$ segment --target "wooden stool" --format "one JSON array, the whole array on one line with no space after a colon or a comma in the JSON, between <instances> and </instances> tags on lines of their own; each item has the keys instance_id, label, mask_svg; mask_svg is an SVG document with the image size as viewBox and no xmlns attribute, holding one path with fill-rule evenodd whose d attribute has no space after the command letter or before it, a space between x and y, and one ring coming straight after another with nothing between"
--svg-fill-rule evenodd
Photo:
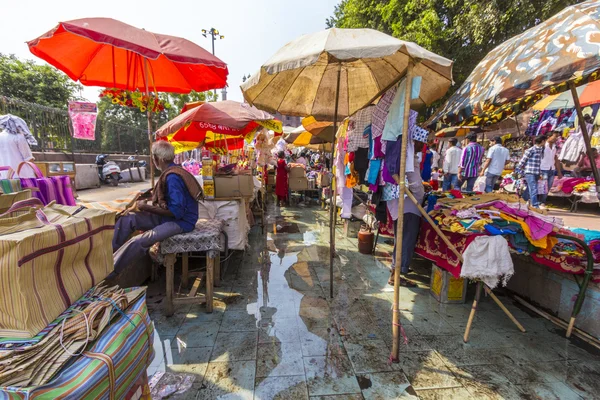
<instances>
[{"instance_id":1,"label":"wooden stool","mask_svg":"<svg viewBox=\"0 0 600 400\"><path fill-rule=\"evenodd\" d=\"M204 277L206 284L206 308L209 313L213 311L213 288L220 285L220 254L222 246L223 221L214 219L198 220L194 231L173 236L161 242L159 254L163 257L160 261L166 266L166 294L165 315L169 316L174 314L176 305L193 304L201 304L204 300L200 297L195 297ZM197 276L190 291L186 297L176 297L174 283L174 270L178 253L182 258L182 287L187 288L190 275ZM206 252L206 274L196 272L189 274L189 256L190 252Z\"/></svg>"}]
</instances>

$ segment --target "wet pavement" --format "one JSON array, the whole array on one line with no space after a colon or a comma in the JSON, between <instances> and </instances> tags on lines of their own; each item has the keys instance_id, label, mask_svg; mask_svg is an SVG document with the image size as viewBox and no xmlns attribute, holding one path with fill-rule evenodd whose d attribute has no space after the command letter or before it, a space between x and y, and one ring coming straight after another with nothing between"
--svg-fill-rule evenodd
<instances>
[{"instance_id":1,"label":"wet pavement","mask_svg":"<svg viewBox=\"0 0 600 400\"><path fill-rule=\"evenodd\" d=\"M314 207L270 208L264 235L259 227L252 228L248 250L232 260L220 287L215 289L214 313L206 314L204 306L181 306L171 318L163 317L161 306L165 279L160 279L149 288L149 306L156 328L155 347L157 354L149 372L163 371L196 375L194 386L176 399L405 399L600 399L600 354L564 338L563 332L547 321L518 308L509 298L499 296L527 330L521 334L490 299L484 298L474 323L470 343L463 343L462 336L471 304L443 305L430 296L426 282L415 288L401 288L402 327L408 341L402 344L399 364L389 362L392 339L391 309L393 289L387 285L391 246L380 239L375 257L358 253L356 239L343 238L339 226L337 240L338 255L334 275L334 299L329 298L330 283L327 211Z\"/></svg>"}]
</instances>

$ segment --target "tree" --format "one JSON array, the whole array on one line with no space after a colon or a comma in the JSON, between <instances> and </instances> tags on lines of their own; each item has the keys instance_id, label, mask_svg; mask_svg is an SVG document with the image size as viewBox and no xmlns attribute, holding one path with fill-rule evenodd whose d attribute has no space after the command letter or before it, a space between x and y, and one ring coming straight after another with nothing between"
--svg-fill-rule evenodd
<instances>
[{"instance_id":1,"label":"tree","mask_svg":"<svg viewBox=\"0 0 600 400\"><path fill-rule=\"evenodd\" d=\"M572 0L492 0L488 1L468 0L343 0L335 7L333 16L326 20L327 27L354 28L373 28L389 34L400 39L414 42L436 53L454 61L453 76L455 83L448 95L458 88L487 53L501 43L543 21L570 5L581 2Z\"/></svg>"},{"instance_id":2,"label":"tree","mask_svg":"<svg viewBox=\"0 0 600 400\"><path fill-rule=\"evenodd\" d=\"M82 89L81 85L74 82L64 74L53 67L48 65L39 65L31 60L21 60L13 55L5 55L0 53L0 95L15 98L29 102L51 107L66 109L69 101L79 99L78 93Z\"/></svg>"}]
</instances>

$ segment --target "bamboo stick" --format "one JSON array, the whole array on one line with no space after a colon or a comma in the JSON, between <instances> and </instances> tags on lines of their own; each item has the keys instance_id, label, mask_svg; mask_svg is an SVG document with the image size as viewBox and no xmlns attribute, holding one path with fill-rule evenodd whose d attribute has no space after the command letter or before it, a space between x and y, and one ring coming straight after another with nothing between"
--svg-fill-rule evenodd
<instances>
[{"instance_id":1,"label":"bamboo stick","mask_svg":"<svg viewBox=\"0 0 600 400\"><path fill-rule=\"evenodd\" d=\"M520 303L527 308L550 321L556 325L565 329L569 326L566 322L559 319L534 306L525 300L515 294L513 297ZM600 349L600 340L595 338L583 331L577 328L574 328L574 335L588 343Z\"/></svg>"},{"instance_id":2,"label":"bamboo stick","mask_svg":"<svg viewBox=\"0 0 600 400\"><path fill-rule=\"evenodd\" d=\"M330 298L333 298L334 291L333 286L334 281L333 276L333 267L335 255L335 230L337 206L337 184L333 178L332 181L332 188L330 191L330 272L330 279L329 283L330 291ZM331 169L334 170L334 156L336 141L338 118L339 93L341 74L341 63L338 63L337 80L335 98L335 105L333 127L334 134L331 152Z\"/></svg>"},{"instance_id":3,"label":"bamboo stick","mask_svg":"<svg viewBox=\"0 0 600 400\"><path fill-rule=\"evenodd\" d=\"M399 192L398 211L397 228L395 233L396 241L396 253L394 275L394 291L393 314L393 338L391 360L399 363L400 334L399 290L400 274L402 255L403 223L404 207L405 180L406 164L406 156L408 140L410 109L410 104L412 88L413 60L411 59L407 65L404 105L404 117L403 121L399 176L402 178L399 181Z\"/></svg>"},{"instance_id":4,"label":"bamboo stick","mask_svg":"<svg viewBox=\"0 0 600 400\"><path fill-rule=\"evenodd\" d=\"M468 320L463 339L466 344L469 339L470 333L475 315L477 308L477 306L480 300L482 288L483 286L483 282L479 281L477 283L476 295L472 305L471 311Z\"/></svg>"},{"instance_id":5,"label":"bamboo stick","mask_svg":"<svg viewBox=\"0 0 600 400\"><path fill-rule=\"evenodd\" d=\"M147 107L147 114L148 136L149 143L150 165L151 185L153 189L156 181L154 176L155 172L153 155L152 148L152 130L151 115L151 111L150 107ZM148 62L146 58L144 58L144 67L145 71L144 80L145 84L146 94L149 98L150 94L149 93L149 87L148 83L149 75Z\"/></svg>"}]
</instances>

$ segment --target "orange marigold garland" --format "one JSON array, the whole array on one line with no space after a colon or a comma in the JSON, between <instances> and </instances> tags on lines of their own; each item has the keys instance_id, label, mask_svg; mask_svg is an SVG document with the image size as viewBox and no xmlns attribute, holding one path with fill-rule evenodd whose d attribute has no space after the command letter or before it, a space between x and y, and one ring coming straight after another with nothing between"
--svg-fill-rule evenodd
<instances>
[{"instance_id":1,"label":"orange marigold garland","mask_svg":"<svg viewBox=\"0 0 600 400\"><path fill-rule=\"evenodd\" d=\"M166 109L170 108L170 104L164 101L154 97L146 95L138 91L133 91L111 88L113 89L106 89L101 92L100 97L106 97L111 99L112 103L134 108L138 108L142 112L150 111L156 113L160 112Z\"/></svg>"}]
</instances>

